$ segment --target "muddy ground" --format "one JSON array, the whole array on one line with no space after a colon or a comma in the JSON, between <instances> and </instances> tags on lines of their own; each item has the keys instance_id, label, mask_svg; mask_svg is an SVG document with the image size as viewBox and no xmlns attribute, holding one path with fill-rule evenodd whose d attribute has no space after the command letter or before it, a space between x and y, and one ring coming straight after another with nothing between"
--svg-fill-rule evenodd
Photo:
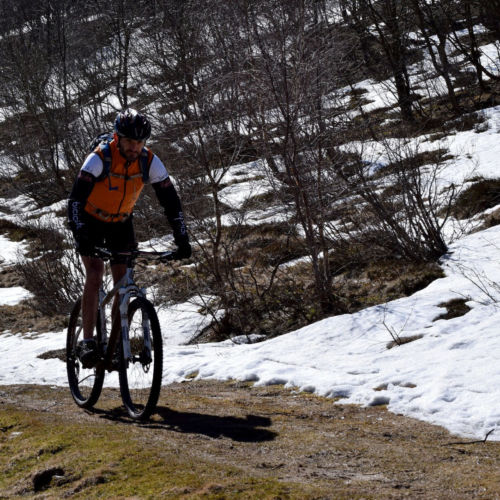
<instances>
[{"instance_id":1,"label":"muddy ground","mask_svg":"<svg viewBox=\"0 0 500 500\"><path fill-rule=\"evenodd\" d=\"M0 498L91 498L100 496L110 498L352 498L500 498L500 443L486 441L476 442L451 435L444 429L390 413L383 407L363 408L338 404L329 399L294 392L278 386L254 387L242 383L194 381L163 387L157 413L149 423L139 424L131 421L125 414L117 391L105 391L93 412L76 408L67 389L35 386L0 386L0 465L4 474L0 482ZM146 482L130 475L130 469L150 463L144 471L155 471ZM75 450L84 439L90 443L79 452L88 458L76 465Z\"/></svg>"}]
</instances>

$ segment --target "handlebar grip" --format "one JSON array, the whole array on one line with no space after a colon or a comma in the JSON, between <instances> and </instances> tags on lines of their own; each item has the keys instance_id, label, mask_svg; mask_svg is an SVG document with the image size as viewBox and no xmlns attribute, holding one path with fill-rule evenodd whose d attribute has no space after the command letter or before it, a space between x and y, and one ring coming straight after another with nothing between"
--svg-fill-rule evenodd
<instances>
[{"instance_id":1,"label":"handlebar grip","mask_svg":"<svg viewBox=\"0 0 500 500\"><path fill-rule=\"evenodd\" d=\"M102 247L95 247L94 249L93 256L96 257L103 259L111 259L113 255L113 253L107 249Z\"/></svg>"}]
</instances>

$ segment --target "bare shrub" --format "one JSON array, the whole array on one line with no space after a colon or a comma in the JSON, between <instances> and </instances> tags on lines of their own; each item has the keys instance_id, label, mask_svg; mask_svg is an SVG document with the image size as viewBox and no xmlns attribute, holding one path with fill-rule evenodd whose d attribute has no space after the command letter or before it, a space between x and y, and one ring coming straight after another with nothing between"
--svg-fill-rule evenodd
<instances>
[{"instance_id":1,"label":"bare shrub","mask_svg":"<svg viewBox=\"0 0 500 500\"><path fill-rule=\"evenodd\" d=\"M27 257L20 260L16 266L18 271L24 280L24 286L34 295L33 302L33 308L47 315L66 314L70 312L72 304L80 296L83 282L83 273L79 258L75 252L67 247L64 235L55 227L45 227L34 225L30 225L31 230L37 235L33 241L32 247L36 248L36 254L33 258Z\"/></svg>"},{"instance_id":2,"label":"bare shrub","mask_svg":"<svg viewBox=\"0 0 500 500\"><path fill-rule=\"evenodd\" d=\"M236 336L258 334L266 338L277 336L308 324L321 318L323 313L316 300L313 292L314 286L310 278L310 271L303 275L296 273L290 273L288 269L272 268L255 263L233 272L225 294L226 298L224 304L215 296L199 296L203 303L205 312L212 320L209 326L204 329L192 341L219 341Z\"/></svg>"},{"instance_id":3,"label":"bare shrub","mask_svg":"<svg viewBox=\"0 0 500 500\"><path fill-rule=\"evenodd\" d=\"M429 163L422 166L419 141L408 139L380 140L372 144L372 152L367 151L363 145L359 147L357 160L351 164L348 174L340 164L337 171L350 191L358 197L356 219L361 222L358 226L360 230L360 236L368 245L386 249L392 254L400 255L404 259L415 262L435 261L448 250L442 229L451 214L451 208L459 191L452 185L446 192L441 178L443 154L428 156ZM382 157L382 168L379 162Z\"/></svg>"}]
</instances>

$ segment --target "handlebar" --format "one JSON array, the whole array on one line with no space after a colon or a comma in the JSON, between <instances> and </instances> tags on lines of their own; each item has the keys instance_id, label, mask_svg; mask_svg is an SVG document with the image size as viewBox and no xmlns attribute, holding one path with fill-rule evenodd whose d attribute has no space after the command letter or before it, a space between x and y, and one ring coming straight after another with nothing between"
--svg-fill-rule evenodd
<instances>
[{"instance_id":1,"label":"handlebar","mask_svg":"<svg viewBox=\"0 0 500 500\"><path fill-rule=\"evenodd\" d=\"M123 252L112 252L106 248L96 247L95 248L91 256L105 260L109 260L115 257L127 257L130 261L134 261L138 257L145 257L152 260L158 260L161 262L168 262L178 260L175 255L175 252L170 250L161 252L153 251L137 250L139 249Z\"/></svg>"}]
</instances>

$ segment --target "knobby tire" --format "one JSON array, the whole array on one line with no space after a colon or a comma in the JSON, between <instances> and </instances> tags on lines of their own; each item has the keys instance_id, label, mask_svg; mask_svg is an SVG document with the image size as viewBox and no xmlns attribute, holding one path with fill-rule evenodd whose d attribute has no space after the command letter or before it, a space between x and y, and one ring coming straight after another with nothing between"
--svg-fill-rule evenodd
<instances>
[{"instance_id":1,"label":"knobby tire","mask_svg":"<svg viewBox=\"0 0 500 500\"><path fill-rule=\"evenodd\" d=\"M68 380L71 393L74 400L79 407L85 408L89 408L93 407L99 398L102 390L105 372L103 366L91 368L84 368L79 360L77 356L76 349L78 342L83 339L83 329L81 329L82 318L81 317L81 298L75 302L71 313L67 331L66 350L66 363Z\"/></svg>"},{"instance_id":2,"label":"knobby tire","mask_svg":"<svg viewBox=\"0 0 500 500\"><path fill-rule=\"evenodd\" d=\"M139 297L131 302L128 307L129 334L131 351L135 361L124 360L123 342L120 342L120 367L119 371L120 387L123 402L130 416L135 419L142 420L147 419L156 408L161 388L163 363L163 351L161 330L156 312L152 304L146 299ZM144 345L143 339L144 331L142 324L144 318L148 325L150 333L152 350L152 359L150 364L143 359Z\"/></svg>"}]
</instances>

